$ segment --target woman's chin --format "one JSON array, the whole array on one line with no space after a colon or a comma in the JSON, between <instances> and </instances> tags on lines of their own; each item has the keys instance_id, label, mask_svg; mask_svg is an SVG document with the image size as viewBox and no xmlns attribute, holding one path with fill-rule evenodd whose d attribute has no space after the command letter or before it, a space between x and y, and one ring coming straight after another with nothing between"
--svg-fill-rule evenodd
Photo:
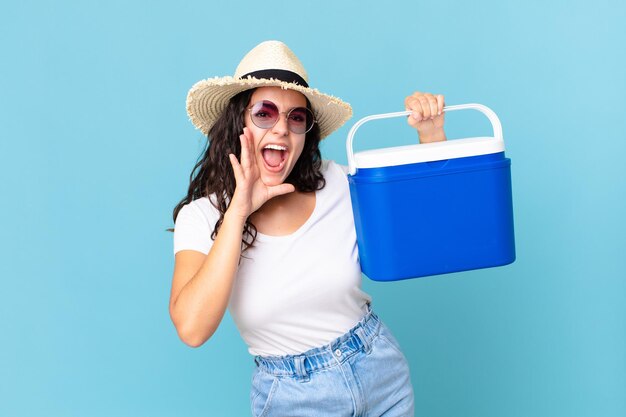
<instances>
[{"instance_id":1,"label":"woman's chin","mask_svg":"<svg viewBox=\"0 0 626 417\"><path fill-rule=\"evenodd\" d=\"M265 173L261 174L261 181L267 186L274 186L278 185L283 184L286 178L283 174L284 173Z\"/></svg>"}]
</instances>

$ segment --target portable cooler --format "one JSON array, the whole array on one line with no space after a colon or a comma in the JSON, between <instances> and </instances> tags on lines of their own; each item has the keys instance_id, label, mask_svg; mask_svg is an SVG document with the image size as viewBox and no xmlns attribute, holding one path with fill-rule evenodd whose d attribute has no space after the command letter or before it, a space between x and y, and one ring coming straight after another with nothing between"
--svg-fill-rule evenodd
<instances>
[{"instance_id":1,"label":"portable cooler","mask_svg":"<svg viewBox=\"0 0 626 417\"><path fill-rule=\"evenodd\" d=\"M444 111L467 109L479 110L491 120L494 136L457 139L434 143L394 147L353 153L353 140L356 130L364 123L371 120L393 117L408 116L410 111L370 116L359 120L350 130L347 141L350 190L362 271L371 279L378 281L390 281L505 265L515 261L515 251L510 162L505 156L500 120L492 110L479 103L445 107Z\"/></svg>"}]
</instances>

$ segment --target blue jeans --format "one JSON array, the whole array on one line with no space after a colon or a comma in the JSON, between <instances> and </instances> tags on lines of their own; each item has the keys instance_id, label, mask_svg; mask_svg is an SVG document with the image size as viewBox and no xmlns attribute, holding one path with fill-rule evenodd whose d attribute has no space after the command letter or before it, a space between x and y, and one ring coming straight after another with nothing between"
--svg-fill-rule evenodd
<instances>
[{"instance_id":1,"label":"blue jeans","mask_svg":"<svg viewBox=\"0 0 626 417\"><path fill-rule=\"evenodd\" d=\"M379 417L414 416L414 400L408 364L397 342L388 329L371 310L354 328L328 345L310 350L300 355L273 357L255 357L257 366L253 375L251 395L252 414L256 417L279 416L283 417L312 416L316 417L331 416L374 416Z\"/></svg>"}]
</instances>

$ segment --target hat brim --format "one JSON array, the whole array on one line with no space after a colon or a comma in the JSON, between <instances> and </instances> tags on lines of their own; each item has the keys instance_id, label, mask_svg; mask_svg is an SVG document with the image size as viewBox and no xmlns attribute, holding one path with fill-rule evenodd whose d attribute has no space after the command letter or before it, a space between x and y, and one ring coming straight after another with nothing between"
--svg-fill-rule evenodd
<instances>
[{"instance_id":1,"label":"hat brim","mask_svg":"<svg viewBox=\"0 0 626 417\"><path fill-rule=\"evenodd\" d=\"M315 117L320 129L320 137L323 139L342 126L352 115L352 109L350 105L338 98L322 93L315 89L275 79L258 79L253 77L237 78L227 76L225 77L217 77L197 82L188 92L186 104L188 114L192 123L206 135L227 106L230 99L239 93L254 88L271 86L298 91L307 97L311 104Z\"/></svg>"}]
</instances>

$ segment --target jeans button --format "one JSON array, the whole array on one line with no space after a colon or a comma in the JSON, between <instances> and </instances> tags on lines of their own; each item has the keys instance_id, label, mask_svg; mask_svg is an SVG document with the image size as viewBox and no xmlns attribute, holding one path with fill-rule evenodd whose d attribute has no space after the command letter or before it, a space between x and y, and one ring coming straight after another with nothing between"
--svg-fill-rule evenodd
<instances>
[{"instance_id":1,"label":"jeans button","mask_svg":"<svg viewBox=\"0 0 626 417\"><path fill-rule=\"evenodd\" d=\"M340 349L336 349L335 352L334 352L337 357L341 357L342 355L342 351Z\"/></svg>"}]
</instances>

